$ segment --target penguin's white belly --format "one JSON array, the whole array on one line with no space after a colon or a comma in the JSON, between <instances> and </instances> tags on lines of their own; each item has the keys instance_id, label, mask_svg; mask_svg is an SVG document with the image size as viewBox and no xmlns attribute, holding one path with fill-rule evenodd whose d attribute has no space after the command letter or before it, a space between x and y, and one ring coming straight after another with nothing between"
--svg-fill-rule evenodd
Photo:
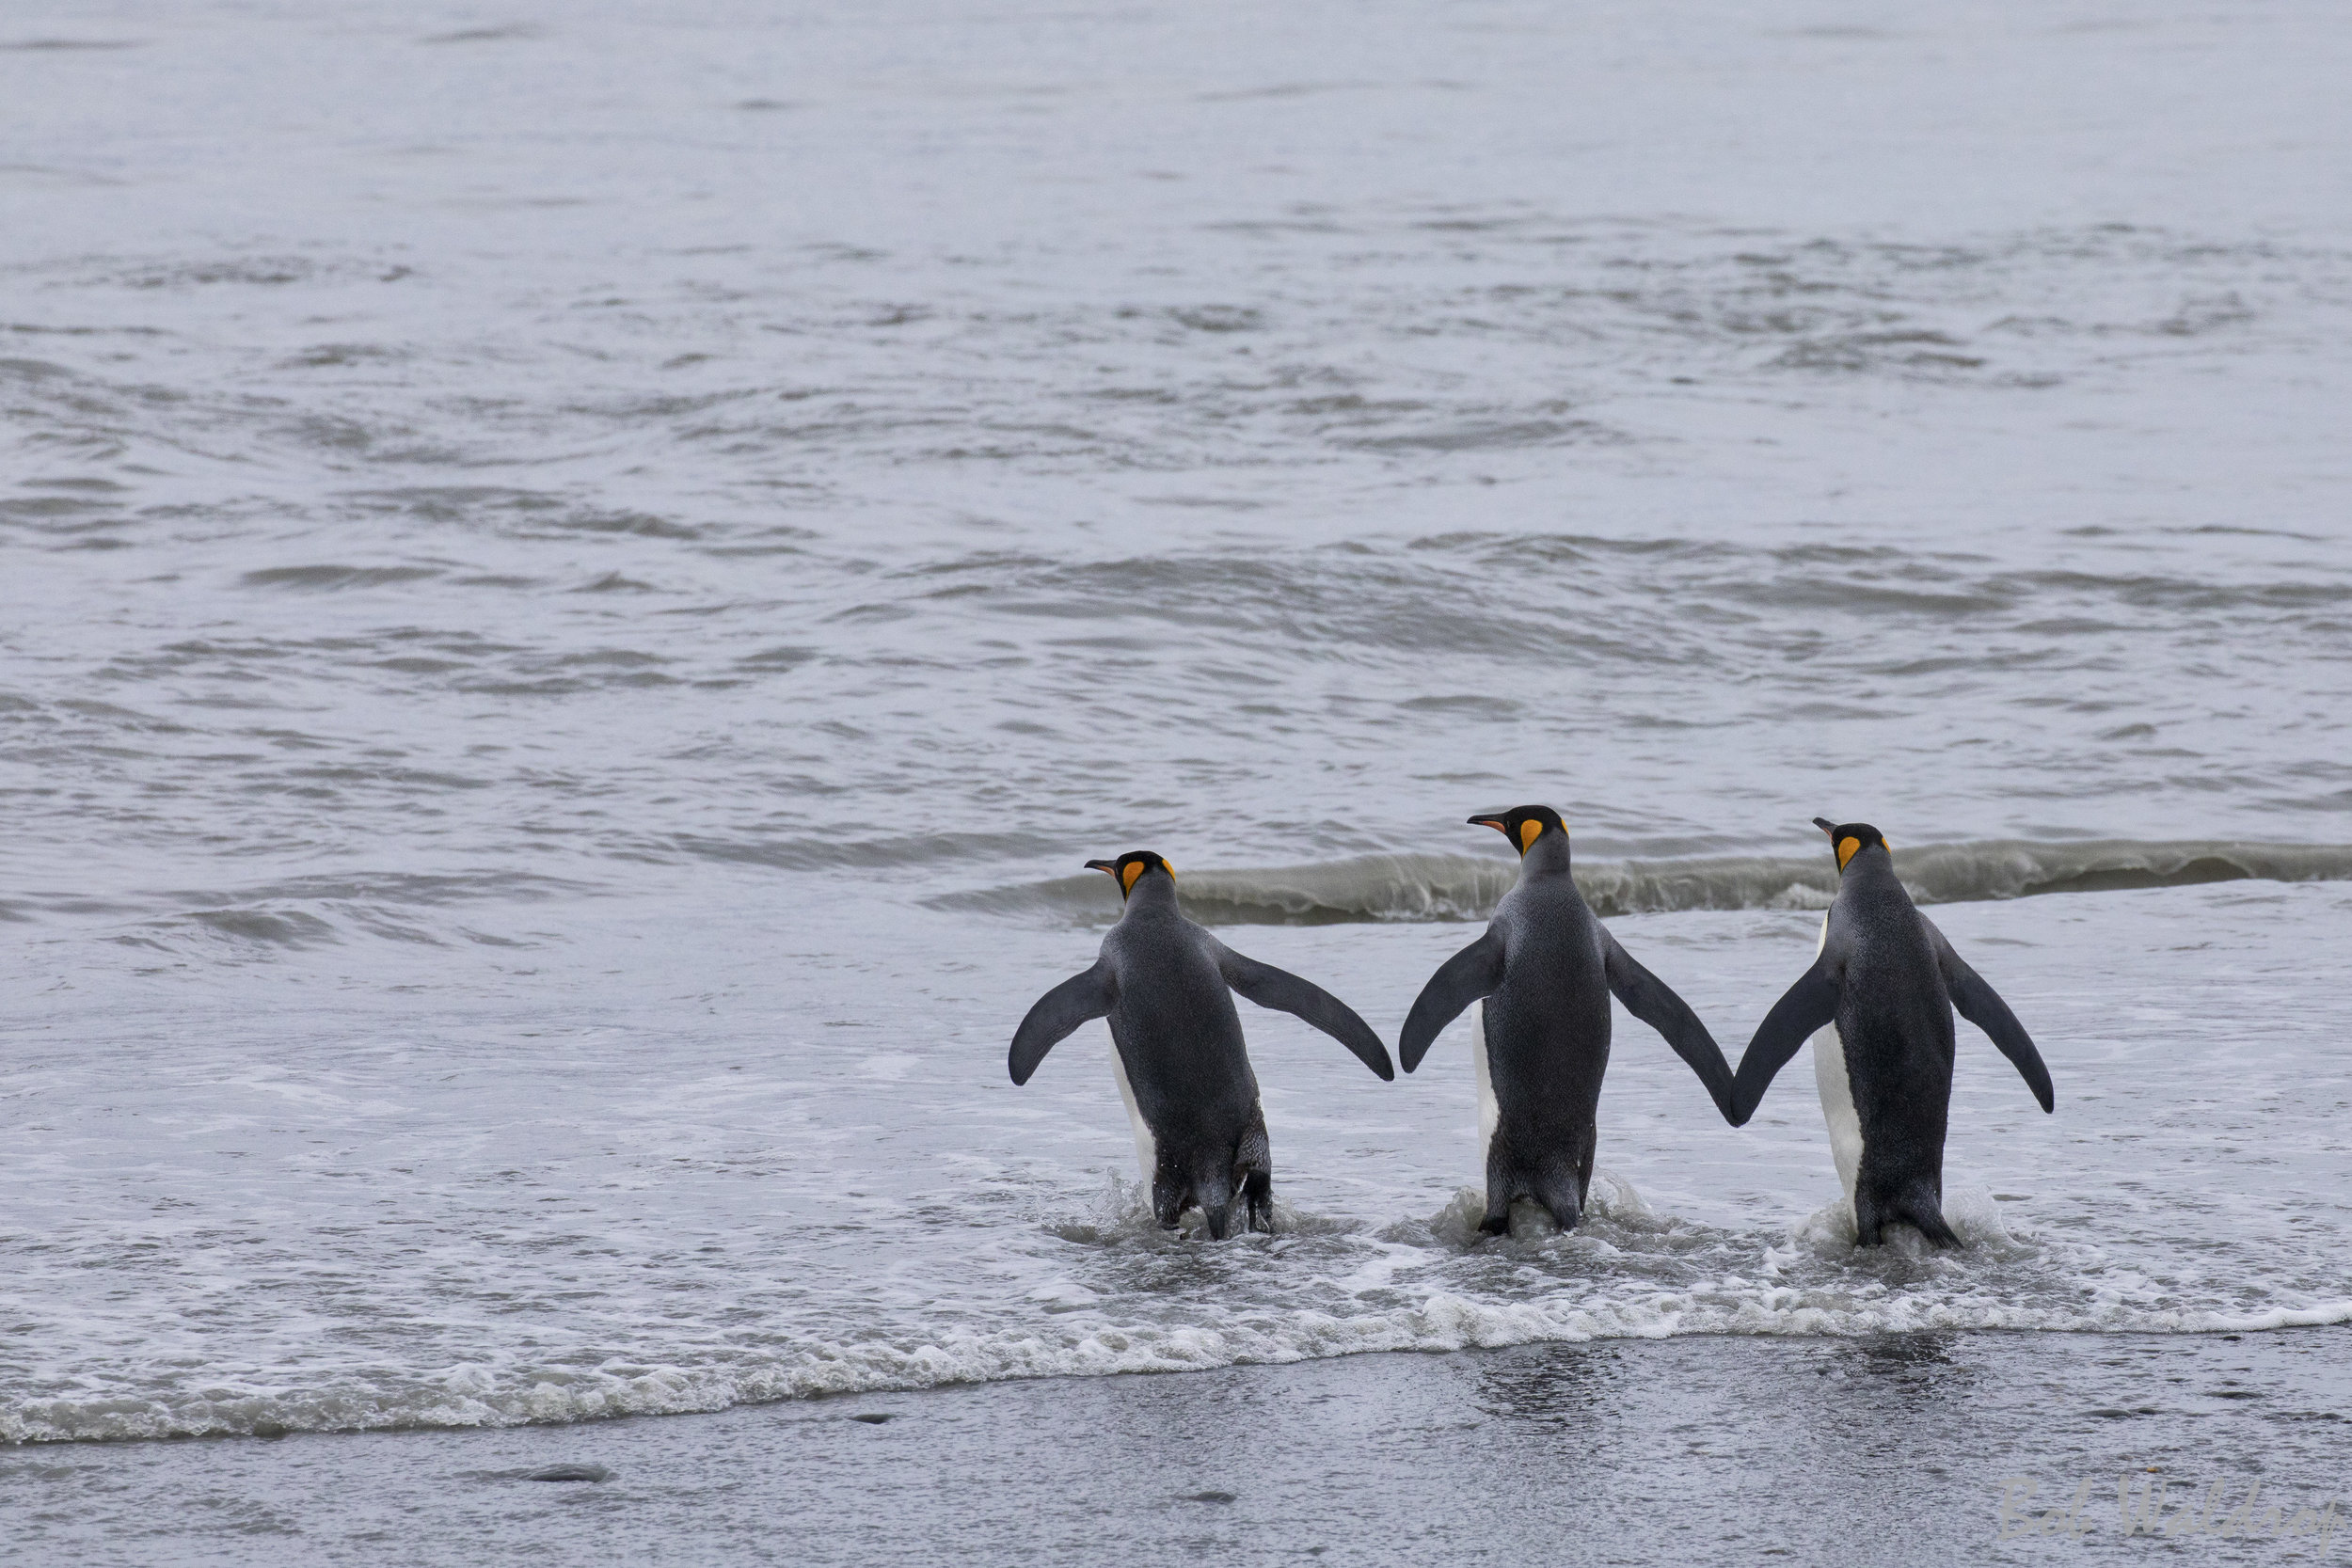
<instances>
[{"instance_id":1,"label":"penguin's white belly","mask_svg":"<svg viewBox=\"0 0 2352 1568\"><path fill-rule=\"evenodd\" d=\"M1852 1099L1842 1040L1835 1022L1816 1032L1811 1040L1815 1075L1828 1130L1834 1160L1848 1201L1852 1202L1864 1143Z\"/></svg>"},{"instance_id":2,"label":"penguin's white belly","mask_svg":"<svg viewBox=\"0 0 2352 1568\"><path fill-rule=\"evenodd\" d=\"M1482 1000L1472 1004L1472 1031L1471 1047L1479 1098L1480 1132L1479 1180L1484 1181L1492 1140L1499 1125L1499 1106L1493 1090L1484 1017L1484 1004Z\"/></svg>"},{"instance_id":3,"label":"penguin's white belly","mask_svg":"<svg viewBox=\"0 0 2352 1568\"><path fill-rule=\"evenodd\" d=\"M1810 1040L1818 1089L1822 1104L1836 1166L1849 1205L1852 1202L1863 1145L1858 1117L1853 1104L1842 1037L1834 1022L1814 1033ZM1828 916L1825 912L1817 944L1817 960L1825 944Z\"/></svg>"},{"instance_id":4,"label":"penguin's white belly","mask_svg":"<svg viewBox=\"0 0 2352 1568\"><path fill-rule=\"evenodd\" d=\"M1117 1044L1115 1040L1111 1042L1110 1056L1117 1086L1129 1117L1143 1182L1148 1189L1156 1178L1156 1137L1141 1116Z\"/></svg>"}]
</instances>

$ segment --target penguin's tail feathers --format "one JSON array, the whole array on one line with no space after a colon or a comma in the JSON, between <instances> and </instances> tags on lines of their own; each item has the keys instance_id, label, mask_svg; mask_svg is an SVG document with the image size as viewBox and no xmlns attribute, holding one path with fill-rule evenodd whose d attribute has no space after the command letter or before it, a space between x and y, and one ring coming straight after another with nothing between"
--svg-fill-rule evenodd
<instances>
[{"instance_id":1,"label":"penguin's tail feathers","mask_svg":"<svg viewBox=\"0 0 2352 1568\"><path fill-rule=\"evenodd\" d=\"M1577 1229L1582 1216L1582 1197L1573 1171L1556 1173L1541 1181L1537 1188L1539 1199L1563 1233Z\"/></svg>"},{"instance_id":2,"label":"penguin's tail feathers","mask_svg":"<svg viewBox=\"0 0 2352 1568\"><path fill-rule=\"evenodd\" d=\"M1942 1246L1961 1247L1964 1244L1942 1215L1937 1183L1923 1176L1911 1183L1896 1196L1889 1217L1912 1224L1930 1243Z\"/></svg>"}]
</instances>

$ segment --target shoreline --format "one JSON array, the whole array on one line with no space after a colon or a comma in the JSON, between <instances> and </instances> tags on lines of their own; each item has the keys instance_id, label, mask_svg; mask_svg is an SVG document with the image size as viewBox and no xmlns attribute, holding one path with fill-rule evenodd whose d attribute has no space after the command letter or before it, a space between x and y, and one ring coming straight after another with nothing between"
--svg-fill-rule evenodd
<instances>
[{"instance_id":1,"label":"shoreline","mask_svg":"<svg viewBox=\"0 0 2352 1568\"><path fill-rule=\"evenodd\" d=\"M291 1433L281 1440L31 1444L0 1453L0 1528L24 1550L84 1563L376 1561L466 1564L550 1552L567 1561L673 1560L1175 1562L1215 1551L1245 1560L1701 1562L1779 1551L1821 1560L1872 1541L1879 1562L2019 1561L2122 1539L2111 1494L2126 1470L2235 1502L2257 1481L2269 1499L2318 1510L2340 1496L2344 1425L2352 1403L2352 1329L2322 1327L2237 1337L2067 1335L1994 1330L1804 1340L1723 1336L1367 1354L1171 1375L1056 1376L885 1394L824 1396L704 1414L501 1428ZM2090 1488L2070 1535L1994 1540L2022 1476L2056 1509Z\"/></svg>"}]
</instances>

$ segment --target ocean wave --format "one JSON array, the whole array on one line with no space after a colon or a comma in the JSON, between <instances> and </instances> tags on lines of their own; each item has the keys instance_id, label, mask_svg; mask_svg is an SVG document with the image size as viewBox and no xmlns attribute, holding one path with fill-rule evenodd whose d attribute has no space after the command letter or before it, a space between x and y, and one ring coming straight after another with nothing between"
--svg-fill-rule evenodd
<instances>
[{"instance_id":1,"label":"ocean wave","mask_svg":"<svg viewBox=\"0 0 2352 1568\"><path fill-rule=\"evenodd\" d=\"M2207 841L2095 840L2066 843L1991 840L1897 849L1897 872L1921 905L2002 899L2042 895L2184 886L2241 879L2290 882L2352 879L2352 846ZM1301 865L1192 871L1179 875L1179 895L1188 914L1207 924L1316 924L1484 920L1517 880L1518 864L1499 858L1444 854L1377 854ZM1578 884L1596 911L1603 916L1695 910L1815 910L1826 908L1836 891L1836 870L1825 853L1803 858L1747 856L1663 861L1582 862L1574 870ZM1097 874L946 895L927 901L932 908L1104 924L1119 912L1115 890Z\"/></svg>"}]
</instances>

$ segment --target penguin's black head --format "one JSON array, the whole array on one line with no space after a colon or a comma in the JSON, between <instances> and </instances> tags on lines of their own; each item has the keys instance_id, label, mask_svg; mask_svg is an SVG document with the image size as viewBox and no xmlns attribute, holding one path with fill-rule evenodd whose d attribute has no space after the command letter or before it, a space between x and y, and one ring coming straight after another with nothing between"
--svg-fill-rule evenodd
<instances>
[{"instance_id":1,"label":"penguin's black head","mask_svg":"<svg viewBox=\"0 0 2352 1568\"><path fill-rule=\"evenodd\" d=\"M1884 838L1875 827L1861 823L1833 824L1824 818L1816 817L1813 823L1826 833L1834 846L1838 866L1842 873L1861 850L1874 846L1882 849L1891 849Z\"/></svg>"},{"instance_id":2,"label":"penguin's black head","mask_svg":"<svg viewBox=\"0 0 2352 1568\"><path fill-rule=\"evenodd\" d=\"M1557 832L1565 837L1566 831L1561 817L1553 809L1544 806L1523 806L1505 810L1477 814L1468 819L1469 823L1492 827L1502 832L1523 857L1545 833Z\"/></svg>"},{"instance_id":3,"label":"penguin's black head","mask_svg":"<svg viewBox=\"0 0 2352 1568\"><path fill-rule=\"evenodd\" d=\"M1131 851L1115 860L1091 860L1086 863L1086 868L1100 870L1109 874L1119 882L1122 892L1122 899L1131 895L1139 879L1149 872L1156 870L1173 879L1172 867L1158 854L1147 851Z\"/></svg>"}]
</instances>

